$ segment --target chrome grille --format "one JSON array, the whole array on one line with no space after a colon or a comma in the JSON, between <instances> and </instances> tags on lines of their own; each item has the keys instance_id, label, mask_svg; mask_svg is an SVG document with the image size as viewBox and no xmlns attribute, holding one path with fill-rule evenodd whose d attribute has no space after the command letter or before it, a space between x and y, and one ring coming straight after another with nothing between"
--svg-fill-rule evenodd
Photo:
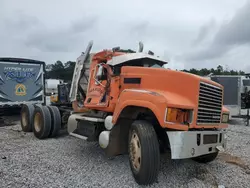
<instances>
[{"instance_id":1,"label":"chrome grille","mask_svg":"<svg viewBox=\"0 0 250 188\"><path fill-rule=\"evenodd\" d=\"M223 95L222 91L223 90L218 87L214 86L213 85L201 82L200 85L199 102L198 107L197 124L207 124L220 123L221 114L222 106L222 95Z\"/></svg>"}]
</instances>

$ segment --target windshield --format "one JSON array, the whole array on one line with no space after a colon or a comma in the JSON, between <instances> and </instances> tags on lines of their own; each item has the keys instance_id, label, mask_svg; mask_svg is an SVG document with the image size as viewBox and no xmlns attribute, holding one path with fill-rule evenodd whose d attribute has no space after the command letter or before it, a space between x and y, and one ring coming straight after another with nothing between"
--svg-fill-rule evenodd
<instances>
[{"instance_id":1,"label":"windshield","mask_svg":"<svg viewBox=\"0 0 250 188\"><path fill-rule=\"evenodd\" d=\"M159 61L152 59L151 59L146 58L141 60L140 59L139 64L142 64L138 66L140 66L154 68L166 68L163 66L168 65L164 63L166 62ZM137 62L135 61L132 63L137 64Z\"/></svg>"},{"instance_id":2,"label":"windshield","mask_svg":"<svg viewBox=\"0 0 250 188\"><path fill-rule=\"evenodd\" d=\"M167 64L162 65L162 66L158 64L154 64L148 67L155 68L166 68L164 66Z\"/></svg>"},{"instance_id":3,"label":"windshield","mask_svg":"<svg viewBox=\"0 0 250 188\"><path fill-rule=\"evenodd\" d=\"M121 71L121 67L124 66L130 66L141 67L156 68L167 69L165 68L167 64L166 63L161 61L157 61L153 59L146 58L144 59L138 59L130 61L128 61L124 63L116 65L113 68L113 72L115 75L119 75Z\"/></svg>"}]
</instances>

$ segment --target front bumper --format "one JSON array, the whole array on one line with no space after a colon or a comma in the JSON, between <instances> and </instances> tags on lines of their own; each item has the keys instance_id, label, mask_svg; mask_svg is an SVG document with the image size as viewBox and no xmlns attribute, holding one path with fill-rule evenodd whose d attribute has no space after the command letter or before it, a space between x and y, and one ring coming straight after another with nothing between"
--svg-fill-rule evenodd
<instances>
[{"instance_id":1,"label":"front bumper","mask_svg":"<svg viewBox=\"0 0 250 188\"><path fill-rule=\"evenodd\" d=\"M171 158L174 159L182 159L195 157L211 153L213 153L226 148L226 144L225 131L167 131L167 134L169 139L171 151Z\"/></svg>"}]
</instances>

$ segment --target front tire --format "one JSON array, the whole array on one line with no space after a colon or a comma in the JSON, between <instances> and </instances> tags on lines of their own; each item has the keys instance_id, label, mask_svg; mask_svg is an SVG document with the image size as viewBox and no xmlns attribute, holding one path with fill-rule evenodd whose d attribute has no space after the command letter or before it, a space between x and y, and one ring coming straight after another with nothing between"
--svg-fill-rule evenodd
<instances>
[{"instance_id":1,"label":"front tire","mask_svg":"<svg viewBox=\"0 0 250 188\"><path fill-rule=\"evenodd\" d=\"M160 153L159 144L158 140L157 135L153 127L149 122L145 121L136 121L132 123L129 134L129 140L128 147L130 166L133 175L136 181L140 185L148 185L153 184L156 180L158 176L160 165Z\"/></svg>"},{"instance_id":2,"label":"front tire","mask_svg":"<svg viewBox=\"0 0 250 188\"><path fill-rule=\"evenodd\" d=\"M207 163L211 162L216 159L217 155L218 157L218 152L213 152L215 153L212 153L196 157L195 157L191 159L199 163Z\"/></svg>"}]
</instances>

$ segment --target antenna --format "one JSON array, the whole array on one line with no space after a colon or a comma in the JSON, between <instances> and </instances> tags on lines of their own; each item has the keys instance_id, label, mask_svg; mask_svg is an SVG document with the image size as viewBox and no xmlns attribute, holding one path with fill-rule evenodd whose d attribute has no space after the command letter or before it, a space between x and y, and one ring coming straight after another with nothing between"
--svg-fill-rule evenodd
<instances>
[{"instance_id":1,"label":"antenna","mask_svg":"<svg viewBox=\"0 0 250 188\"><path fill-rule=\"evenodd\" d=\"M140 40L139 44L139 48L138 52L143 52L143 50L144 46L142 42Z\"/></svg>"}]
</instances>

